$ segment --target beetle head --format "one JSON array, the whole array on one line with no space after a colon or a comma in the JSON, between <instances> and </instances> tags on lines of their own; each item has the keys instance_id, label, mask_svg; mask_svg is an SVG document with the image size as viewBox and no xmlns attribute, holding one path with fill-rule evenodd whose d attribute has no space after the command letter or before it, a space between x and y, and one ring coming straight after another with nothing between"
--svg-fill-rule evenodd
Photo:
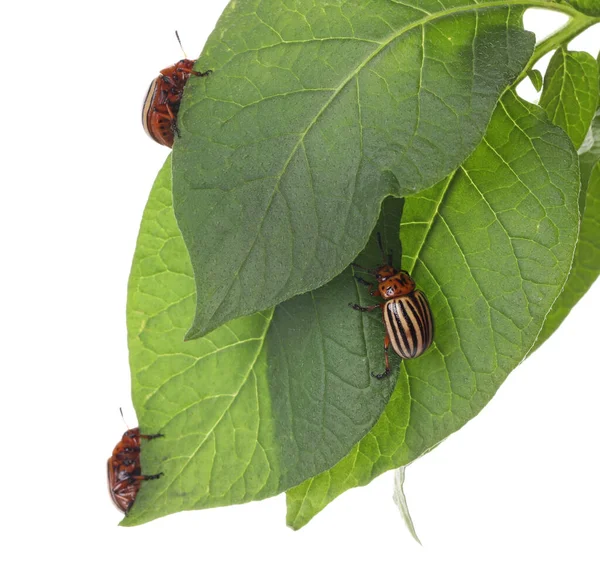
<instances>
[{"instance_id":1,"label":"beetle head","mask_svg":"<svg viewBox=\"0 0 600 585\"><path fill-rule=\"evenodd\" d=\"M389 264L385 264L376 268L375 272L374 274L378 282L382 283L383 282L397 274L398 272L394 267Z\"/></svg>"},{"instance_id":2,"label":"beetle head","mask_svg":"<svg viewBox=\"0 0 600 585\"><path fill-rule=\"evenodd\" d=\"M393 275L381 280L378 278L380 284L378 288L380 294L383 299L390 299L400 297L411 293L415 288L415 283L411 276L406 271L398 271Z\"/></svg>"}]
</instances>

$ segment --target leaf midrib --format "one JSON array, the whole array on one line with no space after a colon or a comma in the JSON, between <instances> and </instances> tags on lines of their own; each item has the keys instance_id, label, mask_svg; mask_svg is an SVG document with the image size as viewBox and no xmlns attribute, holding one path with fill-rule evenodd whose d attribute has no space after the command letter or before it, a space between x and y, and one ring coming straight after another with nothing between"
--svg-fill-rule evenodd
<instances>
[{"instance_id":1,"label":"leaf midrib","mask_svg":"<svg viewBox=\"0 0 600 585\"><path fill-rule=\"evenodd\" d=\"M185 463L178 472L173 474L173 478L162 490L157 493L153 499L154 504L160 497L164 495L173 484L182 474L188 465L194 458L199 451L213 433L225 416L241 393L244 386L254 369L264 346L265 342L273 317L274 313L270 314L264 327L264 334L246 374L240 383L238 391L232 395L232 399L228 405L223 410L222 414L207 432L205 436L187 459Z\"/></svg>"}]
</instances>

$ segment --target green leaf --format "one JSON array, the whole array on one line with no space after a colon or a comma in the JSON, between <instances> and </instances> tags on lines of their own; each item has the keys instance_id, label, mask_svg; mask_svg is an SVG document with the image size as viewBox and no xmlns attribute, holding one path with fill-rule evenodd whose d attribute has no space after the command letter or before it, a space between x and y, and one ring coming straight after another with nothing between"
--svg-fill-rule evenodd
<instances>
[{"instance_id":1,"label":"green leaf","mask_svg":"<svg viewBox=\"0 0 600 585\"><path fill-rule=\"evenodd\" d=\"M579 238L570 274L563 290L553 307L547 318L537 343L536 350L557 329L575 305L583 296L595 281L600 274L600 111L596 116L595 121L590 132L592 142L588 150L584 154L580 154L582 190L580 200L581 223Z\"/></svg>"},{"instance_id":2,"label":"green leaf","mask_svg":"<svg viewBox=\"0 0 600 585\"><path fill-rule=\"evenodd\" d=\"M544 108L552 122L565 130L577 148L581 145L585 137L597 107L599 95L598 63L589 53L569 51L562 47L554 53L545 75L543 91L540 100L540 106Z\"/></svg>"},{"instance_id":3,"label":"green leaf","mask_svg":"<svg viewBox=\"0 0 600 585\"><path fill-rule=\"evenodd\" d=\"M143 444L142 470L165 473L160 479L144 483L124 525L136 525L173 512L239 503L274 495L334 465L368 432L381 414L395 386L397 365L394 361L394 375L380 382L370 375L371 369L383 370L383 333L380 318L352 311L347 304L366 299L350 268L323 288L298 296L272 309L232 321L198 340L182 341L195 307L195 290L191 263L172 210L171 167L169 160L157 177L142 221L129 284L128 307L128 334L134 403L142 432L165 434L163 439ZM400 257L398 230L403 199L386 199L376 230L382 234L385 247ZM375 236L358 260L368 267L382 263Z\"/></svg>"},{"instance_id":4,"label":"green leaf","mask_svg":"<svg viewBox=\"0 0 600 585\"><path fill-rule=\"evenodd\" d=\"M506 93L497 108L482 143L456 173L438 185L406 201L400 230L404 254L403 265L428 295L435 320L436 335L433 349L418 359L403 362L395 392L379 421L361 442L336 466L287 492L289 526L300 528L343 491L366 483L387 470L405 466L465 424L482 409L508 375L530 352L547 314L568 277L577 237L579 179L576 155L571 142L562 130L551 124L541 109Z\"/></svg>"},{"instance_id":5,"label":"green leaf","mask_svg":"<svg viewBox=\"0 0 600 585\"><path fill-rule=\"evenodd\" d=\"M575 8L580 12L592 16L600 16L600 0L563 0L568 4L569 4Z\"/></svg>"},{"instance_id":6,"label":"green leaf","mask_svg":"<svg viewBox=\"0 0 600 585\"><path fill-rule=\"evenodd\" d=\"M318 288L342 272L364 247L375 225L384 196L413 194L436 183L459 165L480 141L498 99L525 66L533 50L533 35L522 29L522 7L458 0L422 0L415 5L389 0L333 0L327 1L235 0L226 8L195 67L214 71L210 76L189 81L178 119L181 136L173 150L175 212L192 260L198 296L195 320L187 338L195 338L234 318L269 308L300 293Z\"/></svg>"},{"instance_id":7,"label":"green leaf","mask_svg":"<svg viewBox=\"0 0 600 585\"><path fill-rule=\"evenodd\" d=\"M581 173L582 193L586 193L588 180L593 168L600 159L600 108L596 114L587 134L583 144L579 150L579 154Z\"/></svg>"},{"instance_id":8,"label":"green leaf","mask_svg":"<svg viewBox=\"0 0 600 585\"><path fill-rule=\"evenodd\" d=\"M540 71L535 69L532 69L527 72L527 75L537 92L541 92L543 85L543 77Z\"/></svg>"}]
</instances>

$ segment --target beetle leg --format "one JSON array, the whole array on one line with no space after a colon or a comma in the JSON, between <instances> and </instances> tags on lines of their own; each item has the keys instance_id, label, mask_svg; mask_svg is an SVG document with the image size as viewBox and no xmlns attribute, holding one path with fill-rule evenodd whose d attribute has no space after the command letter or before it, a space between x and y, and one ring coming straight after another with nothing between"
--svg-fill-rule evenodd
<instances>
[{"instance_id":1,"label":"beetle leg","mask_svg":"<svg viewBox=\"0 0 600 585\"><path fill-rule=\"evenodd\" d=\"M358 283L371 287L373 286L373 284L360 277L355 275L354 277Z\"/></svg>"},{"instance_id":2,"label":"beetle leg","mask_svg":"<svg viewBox=\"0 0 600 585\"><path fill-rule=\"evenodd\" d=\"M164 437L164 435L159 433L158 434L154 434L148 435L140 434L139 437L147 440L152 440L152 439Z\"/></svg>"},{"instance_id":3,"label":"beetle leg","mask_svg":"<svg viewBox=\"0 0 600 585\"><path fill-rule=\"evenodd\" d=\"M158 111L159 110L155 107L154 106L153 111L159 118L164 119L171 120L170 116L168 116L168 115Z\"/></svg>"},{"instance_id":4,"label":"beetle leg","mask_svg":"<svg viewBox=\"0 0 600 585\"><path fill-rule=\"evenodd\" d=\"M160 478L163 474L163 472L159 472L161 473L150 475L149 475L130 476L130 479L135 480L154 480Z\"/></svg>"},{"instance_id":5,"label":"beetle leg","mask_svg":"<svg viewBox=\"0 0 600 585\"><path fill-rule=\"evenodd\" d=\"M178 138L182 137L181 136L178 128L177 121L176 117L171 110L168 103L165 103L171 122L171 126L173 133L177 135Z\"/></svg>"},{"instance_id":6,"label":"beetle leg","mask_svg":"<svg viewBox=\"0 0 600 585\"><path fill-rule=\"evenodd\" d=\"M376 374L373 372L370 374L377 379L380 380L386 377L390 374L389 355L388 350L389 352L390 339L387 333L384 340L384 346L385 360L386 368L384 373L380 374Z\"/></svg>"},{"instance_id":7,"label":"beetle leg","mask_svg":"<svg viewBox=\"0 0 600 585\"><path fill-rule=\"evenodd\" d=\"M126 479L121 480L113 485L111 489L113 493L118 494L129 488L131 484L129 475Z\"/></svg>"},{"instance_id":8,"label":"beetle leg","mask_svg":"<svg viewBox=\"0 0 600 585\"><path fill-rule=\"evenodd\" d=\"M354 277L359 283L369 287L369 294L372 296L381 296L380 292L379 292L378 288L374 289L372 288L376 285L367 281L360 277L355 275Z\"/></svg>"},{"instance_id":9,"label":"beetle leg","mask_svg":"<svg viewBox=\"0 0 600 585\"><path fill-rule=\"evenodd\" d=\"M381 308L381 305L378 304L376 305L366 307L358 305L358 304L349 303L349 305L348 306L355 310L363 312L370 312L378 308Z\"/></svg>"},{"instance_id":10,"label":"beetle leg","mask_svg":"<svg viewBox=\"0 0 600 585\"><path fill-rule=\"evenodd\" d=\"M193 75L199 77L203 77L208 76L211 72L212 74L212 70L208 70L204 72L196 71L195 71L191 69L180 67L178 67L176 71L188 73L189 75Z\"/></svg>"}]
</instances>

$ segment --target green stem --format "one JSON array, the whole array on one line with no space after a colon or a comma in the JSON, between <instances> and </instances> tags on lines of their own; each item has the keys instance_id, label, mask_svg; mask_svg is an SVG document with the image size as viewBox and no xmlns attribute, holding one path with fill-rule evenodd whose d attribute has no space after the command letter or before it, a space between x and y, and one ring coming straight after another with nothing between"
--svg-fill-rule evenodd
<instances>
[{"instance_id":1,"label":"green stem","mask_svg":"<svg viewBox=\"0 0 600 585\"><path fill-rule=\"evenodd\" d=\"M535 49L527 65L516 81L515 85L521 81L526 77L527 73L537 62L542 57L549 52L558 48L562 45L567 43L591 26L600 22L600 17L593 17L577 13L568 20L564 26L552 35L536 45Z\"/></svg>"}]
</instances>

